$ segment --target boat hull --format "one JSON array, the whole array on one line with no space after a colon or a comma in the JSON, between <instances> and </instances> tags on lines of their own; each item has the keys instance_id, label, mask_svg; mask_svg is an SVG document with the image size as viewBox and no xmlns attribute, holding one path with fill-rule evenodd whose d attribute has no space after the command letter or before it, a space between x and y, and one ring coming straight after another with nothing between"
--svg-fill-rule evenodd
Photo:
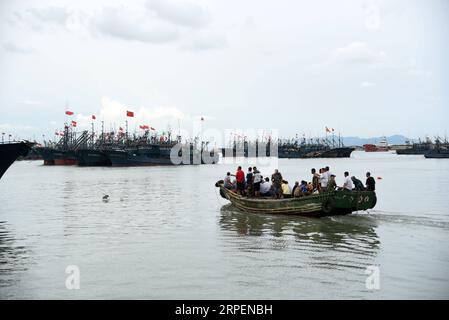
<instances>
[{"instance_id":1,"label":"boat hull","mask_svg":"<svg viewBox=\"0 0 449 320\"><path fill-rule=\"evenodd\" d=\"M171 147L164 147L157 146L153 147L125 150L108 150L104 152L109 159L112 166L156 166L165 165L169 166L176 165L186 165L190 164L194 165L205 164L199 151L190 153L190 160L178 164L173 162L170 156ZM218 162L218 153L215 152L210 154L214 164Z\"/></svg>"},{"instance_id":2,"label":"boat hull","mask_svg":"<svg viewBox=\"0 0 449 320\"><path fill-rule=\"evenodd\" d=\"M379 146L372 144L367 144L363 145L364 152L386 152L391 150L391 148L387 146Z\"/></svg>"},{"instance_id":3,"label":"boat hull","mask_svg":"<svg viewBox=\"0 0 449 320\"><path fill-rule=\"evenodd\" d=\"M395 152L399 155L424 155L430 152L430 150L408 149L399 149Z\"/></svg>"},{"instance_id":4,"label":"boat hull","mask_svg":"<svg viewBox=\"0 0 449 320\"><path fill-rule=\"evenodd\" d=\"M64 151L46 147L39 147L41 148L36 148L36 152L41 156L44 161L44 165L75 165L79 162L74 151Z\"/></svg>"},{"instance_id":5,"label":"boat hull","mask_svg":"<svg viewBox=\"0 0 449 320\"><path fill-rule=\"evenodd\" d=\"M25 142L20 142L18 143L12 143L0 144L0 179L6 171L18 157L22 156L26 156L30 150L32 144Z\"/></svg>"},{"instance_id":6,"label":"boat hull","mask_svg":"<svg viewBox=\"0 0 449 320\"><path fill-rule=\"evenodd\" d=\"M78 159L77 159L74 151L62 151L54 150L53 153L54 161L54 165L64 165L62 166L69 165L74 165L78 164Z\"/></svg>"},{"instance_id":7,"label":"boat hull","mask_svg":"<svg viewBox=\"0 0 449 320\"><path fill-rule=\"evenodd\" d=\"M110 166L112 165L110 160L104 151L100 150L92 149L81 149L76 152L76 156L78 160L78 165L83 166Z\"/></svg>"},{"instance_id":8,"label":"boat hull","mask_svg":"<svg viewBox=\"0 0 449 320\"><path fill-rule=\"evenodd\" d=\"M424 156L425 158L442 159L449 159L449 151L445 151L447 152L430 152L425 154Z\"/></svg>"},{"instance_id":9,"label":"boat hull","mask_svg":"<svg viewBox=\"0 0 449 320\"><path fill-rule=\"evenodd\" d=\"M250 198L241 196L234 192L223 187L222 182L215 185L220 188L220 193L222 197L230 201L236 207L244 212L258 213L290 215L299 215L317 217L332 215L336 215L349 214L356 211L372 209L376 205L377 199L375 192L369 191L336 191L319 194L315 194L298 198L273 199L271 198Z\"/></svg>"}]
</instances>

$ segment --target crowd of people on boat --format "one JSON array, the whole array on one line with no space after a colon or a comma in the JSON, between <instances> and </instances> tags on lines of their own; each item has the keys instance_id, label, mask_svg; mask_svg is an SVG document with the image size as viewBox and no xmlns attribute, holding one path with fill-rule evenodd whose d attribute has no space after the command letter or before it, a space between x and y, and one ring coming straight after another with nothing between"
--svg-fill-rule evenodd
<instances>
[{"instance_id":1,"label":"crowd of people on boat","mask_svg":"<svg viewBox=\"0 0 449 320\"><path fill-rule=\"evenodd\" d=\"M336 182L336 175L330 172L330 168L327 166L318 170L311 168L311 181L301 180L294 183L293 187L287 182L277 168L271 176L264 177L256 167L249 167L246 174L239 165L236 172L232 174L228 171L223 183L226 189L232 190L243 196L258 197L272 197L277 199L287 197L300 197L320 193L338 190L347 191L349 192L355 190L360 191L364 190L371 191L375 191L375 179L371 176L370 172L366 172L366 181L364 186L361 180L349 175L349 172L344 172L344 178L342 186L338 186Z\"/></svg>"}]
</instances>

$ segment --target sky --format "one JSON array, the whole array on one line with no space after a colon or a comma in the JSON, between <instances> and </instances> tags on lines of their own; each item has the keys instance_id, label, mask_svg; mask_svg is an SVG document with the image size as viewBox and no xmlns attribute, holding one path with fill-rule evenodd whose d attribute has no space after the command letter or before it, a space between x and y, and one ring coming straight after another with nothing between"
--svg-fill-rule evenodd
<instances>
[{"instance_id":1,"label":"sky","mask_svg":"<svg viewBox=\"0 0 449 320\"><path fill-rule=\"evenodd\" d=\"M130 129L134 130L142 123L161 131L180 127L187 132L195 130L203 117L202 128L219 130L255 129L278 130L280 136L323 136L326 125L344 135L365 137L400 134L413 138L449 134L449 1L380 0L314 1L156 0L126 1L108 0L50 1L0 0L0 131L17 137L41 140L43 136L53 138L55 131L62 130L64 121L77 120L79 129L89 128L92 114L96 115L96 129L103 120L107 129L125 125L125 110L135 111L135 117L129 120ZM67 109L76 114L69 119L64 115Z\"/></svg>"}]
</instances>

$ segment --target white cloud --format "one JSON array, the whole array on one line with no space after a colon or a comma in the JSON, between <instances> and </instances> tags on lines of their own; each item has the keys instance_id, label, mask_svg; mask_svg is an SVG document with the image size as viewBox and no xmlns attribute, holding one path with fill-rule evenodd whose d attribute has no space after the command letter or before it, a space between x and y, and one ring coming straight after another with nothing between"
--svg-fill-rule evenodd
<instances>
[{"instance_id":1,"label":"white cloud","mask_svg":"<svg viewBox=\"0 0 449 320\"><path fill-rule=\"evenodd\" d=\"M375 29L380 29L381 23L381 12L379 4L375 3L373 3L364 6L365 20L365 24L366 28L377 30Z\"/></svg>"},{"instance_id":2,"label":"white cloud","mask_svg":"<svg viewBox=\"0 0 449 320\"><path fill-rule=\"evenodd\" d=\"M201 28L206 26L210 22L210 17L207 9L196 4L184 1L170 0L148 0L146 3L146 8L151 11L155 12L160 18L182 26L194 28Z\"/></svg>"},{"instance_id":3,"label":"white cloud","mask_svg":"<svg viewBox=\"0 0 449 320\"><path fill-rule=\"evenodd\" d=\"M34 49L30 47L23 46L13 43L7 42L9 43L3 43L2 48L3 46L3 49L7 51L7 52L23 54L30 54L34 52Z\"/></svg>"},{"instance_id":4,"label":"white cloud","mask_svg":"<svg viewBox=\"0 0 449 320\"><path fill-rule=\"evenodd\" d=\"M361 83L360 86L362 88L371 88L376 86L376 84L371 82L365 81Z\"/></svg>"},{"instance_id":5,"label":"white cloud","mask_svg":"<svg viewBox=\"0 0 449 320\"><path fill-rule=\"evenodd\" d=\"M151 108L143 106L128 106L122 103L104 96L101 101L101 108L98 112L94 112L91 114L84 114L80 113L75 115L73 119L77 122L77 128L80 130L90 130L92 121L92 115L96 116L95 126L98 126L102 120L107 128L110 124L113 124L124 127L125 120L128 120L130 131L141 124L145 124L160 128L169 121L188 118L184 113L175 107L168 107L160 106ZM134 117L126 117L126 111L130 111L134 112Z\"/></svg>"},{"instance_id":6,"label":"white cloud","mask_svg":"<svg viewBox=\"0 0 449 320\"><path fill-rule=\"evenodd\" d=\"M99 115L106 120L113 121L117 121L124 118L126 111L133 111L135 114L135 118L146 120L162 119L164 118L181 119L185 117L184 113L175 107L162 107L162 106L151 108L140 106L142 107L127 106L117 101L111 99L107 97L102 97L102 108Z\"/></svg>"},{"instance_id":7,"label":"white cloud","mask_svg":"<svg viewBox=\"0 0 449 320\"><path fill-rule=\"evenodd\" d=\"M24 139L31 139L32 135L36 133L37 132L39 128L32 126L18 124L2 123L4 124L0 124L0 140L2 135L5 141L11 140L18 141ZM9 135L11 135L11 138L9 138Z\"/></svg>"},{"instance_id":8,"label":"white cloud","mask_svg":"<svg viewBox=\"0 0 449 320\"><path fill-rule=\"evenodd\" d=\"M44 104L43 103L42 101L34 100L23 100L18 102L20 103L19 104L35 106L39 106Z\"/></svg>"},{"instance_id":9,"label":"white cloud","mask_svg":"<svg viewBox=\"0 0 449 320\"><path fill-rule=\"evenodd\" d=\"M362 64L379 65L383 64L387 62L387 56L385 52L372 50L366 43L362 42L354 42L346 46L338 48L332 51L332 56L333 60L340 63L355 64Z\"/></svg>"},{"instance_id":10,"label":"white cloud","mask_svg":"<svg viewBox=\"0 0 449 320\"><path fill-rule=\"evenodd\" d=\"M14 12L12 22L22 26L26 25L30 27L36 31L40 31L46 26L65 26L69 13L66 8L49 6L50 7L45 7L37 8L35 7L26 9L26 10Z\"/></svg>"},{"instance_id":11,"label":"white cloud","mask_svg":"<svg viewBox=\"0 0 449 320\"><path fill-rule=\"evenodd\" d=\"M191 34L181 46L180 48L195 51L200 51L207 50L211 49L224 48L228 46L227 39L223 35L211 32L197 32L192 34Z\"/></svg>"},{"instance_id":12,"label":"white cloud","mask_svg":"<svg viewBox=\"0 0 449 320\"><path fill-rule=\"evenodd\" d=\"M37 31L41 32L51 27L61 27L68 31L104 36L123 40L157 44L178 42L180 48L196 51L224 47L228 44L224 35L211 31L209 26L211 18L206 8L193 3L175 0L165 1L151 0L146 2L144 6L131 6L127 5L115 6L103 6L99 10L87 12L75 8L53 7L31 8L14 12L12 22L21 25L26 25Z\"/></svg>"},{"instance_id":13,"label":"white cloud","mask_svg":"<svg viewBox=\"0 0 449 320\"><path fill-rule=\"evenodd\" d=\"M101 12L93 17L90 25L93 29L93 32L118 38L125 40L133 40L150 43L163 43L175 41L179 38L179 32L177 28L156 18L149 16L142 12L125 7L104 7Z\"/></svg>"}]
</instances>

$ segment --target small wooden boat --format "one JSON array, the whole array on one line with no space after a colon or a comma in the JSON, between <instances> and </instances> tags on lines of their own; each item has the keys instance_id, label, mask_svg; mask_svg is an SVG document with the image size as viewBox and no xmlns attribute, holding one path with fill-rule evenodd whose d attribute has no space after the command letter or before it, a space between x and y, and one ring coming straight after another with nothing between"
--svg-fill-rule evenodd
<instances>
[{"instance_id":1,"label":"small wooden boat","mask_svg":"<svg viewBox=\"0 0 449 320\"><path fill-rule=\"evenodd\" d=\"M243 211L248 212L274 214L290 214L319 217L323 216L349 214L356 211L371 209L376 205L377 200L376 193L372 191L335 191L309 195L296 198L292 198L276 199L265 197L258 198L242 196L231 190L224 188L223 181L221 180L214 185L220 189L220 195L231 202L234 206Z\"/></svg>"}]
</instances>

